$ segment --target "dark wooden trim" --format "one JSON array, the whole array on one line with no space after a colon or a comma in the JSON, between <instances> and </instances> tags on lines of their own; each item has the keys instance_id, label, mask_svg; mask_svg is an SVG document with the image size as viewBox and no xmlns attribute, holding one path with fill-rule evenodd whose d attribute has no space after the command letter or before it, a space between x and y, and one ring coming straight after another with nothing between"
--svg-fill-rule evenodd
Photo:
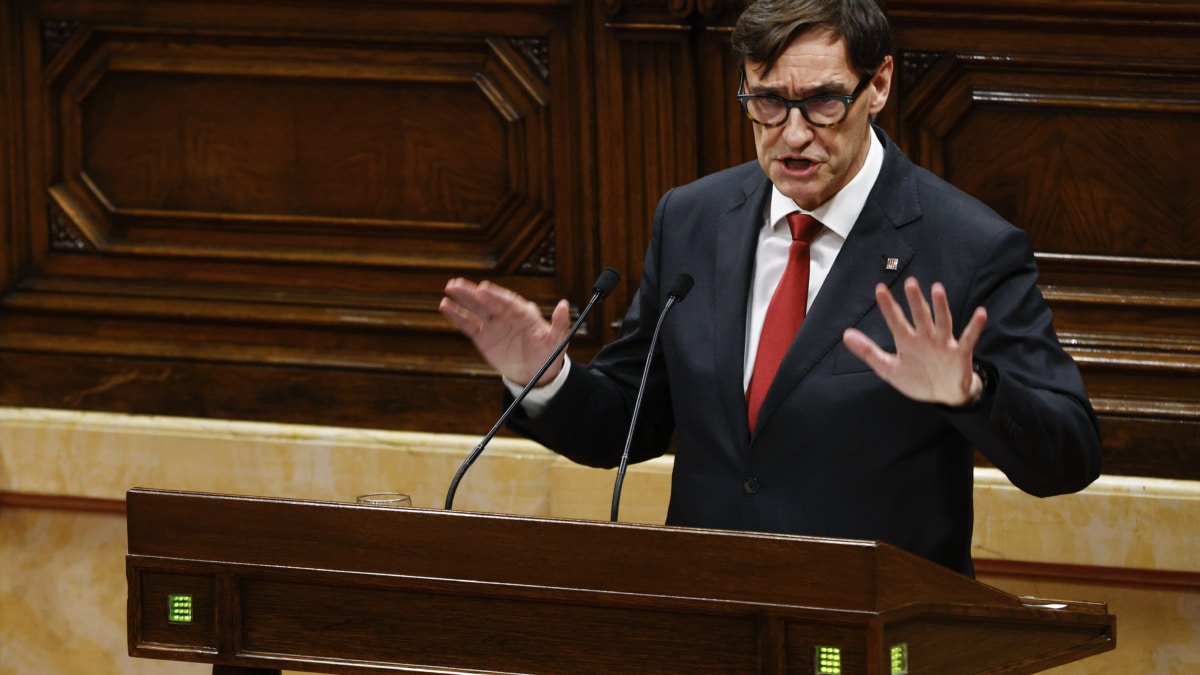
<instances>
[{"instance_id":1,"label":"dark wooden trim","mask_svg":"<svg viewBox=\"0 0 1200 675\"><path fill-rule=\"evenodd\" d=\"M1050 563L976 558L975 567L977 576L1111 586L1150 590L1181 590L1194 592L1200 589L1200 571L1164 570Z\"/></svg>"},{"instance_id":2,"label":"dark wooden trim","mask_svg":"<svg viewBox=\"0 0 1200 675\"><path fill-rule=\"evenodd\" d=\"M15 508L82 512L126 515L126 503L124 499L116 499L85 497L69 495L57 495L0 491L0 509Z\"/></svg>"},{"instance_id":3,"label":"dark wooden trim","mask_svg":"<svg viewBox=\"0 0 1200 675\"><path fill-rule=\"evenodd\" d=\"M988 577L1111 586L1150 590L1176 590L1194 592L1200 589L1200 571L1160 570L1008 560L976 558L975 565L977 576ZM115 499L0 491L0 509L14 508L126 515L126 500Z\"/></svg>"}]
</instances>

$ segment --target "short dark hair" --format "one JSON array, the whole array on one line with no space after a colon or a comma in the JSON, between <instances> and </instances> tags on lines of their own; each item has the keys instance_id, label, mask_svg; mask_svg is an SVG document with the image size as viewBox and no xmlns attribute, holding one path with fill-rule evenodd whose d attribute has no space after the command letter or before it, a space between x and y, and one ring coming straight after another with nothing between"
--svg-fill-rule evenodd
<instances>
[{"instance_id":1,"label":"short dark hair","mask_svg":"<svg viewBox=\"0 0 1200 675\"><path fill-rule=\"evenodd\" d=\"M731 37L734 56L741 67L748 60L765 64L764 75L772 69L780 55L796 37L813 29L827 29L833 37L845 39L851 66L861 74L871 73L891 54L893 47L891 29L882 0L753 0L740 17Z\"/></svg>"}]
</instances>

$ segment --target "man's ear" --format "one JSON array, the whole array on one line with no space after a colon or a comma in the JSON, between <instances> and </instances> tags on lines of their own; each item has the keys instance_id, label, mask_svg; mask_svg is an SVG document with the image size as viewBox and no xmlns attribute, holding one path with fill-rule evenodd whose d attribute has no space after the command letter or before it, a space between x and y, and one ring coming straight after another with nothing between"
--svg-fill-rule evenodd
<instances>
[{"instance_id":1,"label":"man's ear","mask_svg":"<svg viewBox=\"0 0 1200 675\"><path fill-rule=\"evenodd\" d=\"M892 57L888 55L876 70L869 87L873 94L868 112L872 115L876 115L885 107L890 93L890 87L892 79L894 64Z\"/></svg>"}]
</instances>

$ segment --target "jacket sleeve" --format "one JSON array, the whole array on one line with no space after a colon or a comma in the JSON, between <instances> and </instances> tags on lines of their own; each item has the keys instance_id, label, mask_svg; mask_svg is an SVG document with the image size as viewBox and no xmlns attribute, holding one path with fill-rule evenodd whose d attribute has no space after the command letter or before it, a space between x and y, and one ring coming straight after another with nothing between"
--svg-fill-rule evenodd
<instances>
[{"instance_id":1,"label":"jacket sleeve","mask_svg":"<svg viewBox=\"0 0 1200 675\"><path fill-rule=\"evenodd\" d=\"M993 386L980 405L968 410L946 409L952 423L991 462L1019 488L1038 497L1079 491L1099 476L1101 446L1097 420L1087 396L1078 367L1059 342L1052 323L1052 314L1037 286L1038 272L1028 236L1017 228L1006 228L994 238L985 263L980 265L959 315L965 320L978 304L988 309L988 321L976 349L975 359L986 367L994 379Z\"/></svg>"}]
</instances>

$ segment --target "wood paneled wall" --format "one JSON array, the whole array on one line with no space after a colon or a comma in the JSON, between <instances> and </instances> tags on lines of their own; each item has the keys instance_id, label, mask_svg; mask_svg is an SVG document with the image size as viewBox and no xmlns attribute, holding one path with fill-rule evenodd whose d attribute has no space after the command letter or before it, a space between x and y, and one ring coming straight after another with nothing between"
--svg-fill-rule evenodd
<instances>
[{"instance_id":1,"label":"wood paneled wall","mask_svg":"<svg viewBox=\"0 0 1200 675\"><path fill-rule=\"evenodd\" d=\"M750 134L732 96L738 80L726 44L741 1L701 0L214 0L0 0L0 239L0 405L10 405L471 433L486 432L500 409L496 377L435 310L446 278L457 275L509 284L548 308L561 296L582 304L602 266L619 268L625 280L573 343L572 354L584 359L610 337L636 285L654 206L664 189L754 156ZM914 159L984 200L1033 235L1060 335L1081 364L1104 428L1107 472L1200 479L1200 136L1200 1L890 1L899 63L893 98L879 120Z\"/></svg>"}]
</instances>

